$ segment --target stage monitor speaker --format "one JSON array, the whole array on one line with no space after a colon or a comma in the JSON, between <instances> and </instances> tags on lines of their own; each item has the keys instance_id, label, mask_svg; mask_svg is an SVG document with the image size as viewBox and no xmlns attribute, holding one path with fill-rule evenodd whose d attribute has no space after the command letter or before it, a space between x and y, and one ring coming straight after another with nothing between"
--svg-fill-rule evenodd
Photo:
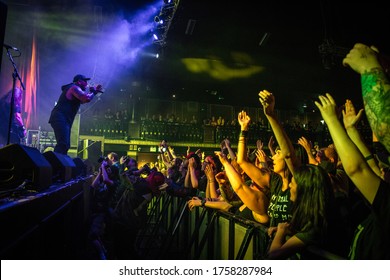
<instances>
[{"instance_id":1,"label":"stage monitor speaker","mask_svg":"<svg viewBox=\"0 0 390 280\"><path fill-rule=\"evenodd\" d=\"M82 176L86 176L87 174L87 167L83 160L81 158L77 157L73 158L73 160L75 164L75 167L72 174L72 177L75 178Z\"/></svg>"},{"instance_id":2,"label":"stage monitor speaker","mask_svg":"<svg viewBox=\"0 0 390 280\"><path fill-rule=\"evenodd\" d=\"M25 183L25 188L38 191L48 188L52 182L52 166L40 152L37 148L30 147L18 144L10 144L0 149L0 188L10 189L15 188Z\"/></svg>"},{"instance_id":3,"label":"stage monitor speaker","mask_svg":"<svg viewBox=\"0 0 390 280\"><path fill-rule=\"evenodd\" d=\"M67 155L62 154L52 151L48 151L44 153L43 154L43 155L51 165L53 170L52 175L52 179L53 183L56 182L66 182L72 179L73 173L74 175L74 170L76 167L75 163L73 162L72 158Z\"/></svg>"}]
</instances>

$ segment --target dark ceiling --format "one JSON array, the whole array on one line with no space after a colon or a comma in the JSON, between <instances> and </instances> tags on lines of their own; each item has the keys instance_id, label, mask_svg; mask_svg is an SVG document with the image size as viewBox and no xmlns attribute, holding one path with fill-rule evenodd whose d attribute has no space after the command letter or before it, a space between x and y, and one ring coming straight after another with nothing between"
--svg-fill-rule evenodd
<instances>
[{"instance_id":1,"label":"dark ceiling","mask_svg":"<svg viewBox=\"0 0 390 280\"><path fill-rule=\"evenodd\" d=\"M229 1L181 0L170 27L162 56L159 62L146 67L140 72L143 77L152 77L158 88L167 94L176 93L177 98L246 106L258 106L257 94L260 89L268 89L276 94L279 107L292 108L311 101L323 92L331 92L339 97L341 103L345 98L360 97L358 76L350 70L341 66L342 57L357 42L375 44L383 50L389 50L387 35L390 26L388 17L380 6L373 3L359 4L344 3L340 1L313 1L302 3L295 1L255 1L251 0ZM326 56L320 54L318 47L326 42L333 47ZM188 68L183 67L183 59L193 61L196 72L188 72Z\"/></svg>"}]
</instances>

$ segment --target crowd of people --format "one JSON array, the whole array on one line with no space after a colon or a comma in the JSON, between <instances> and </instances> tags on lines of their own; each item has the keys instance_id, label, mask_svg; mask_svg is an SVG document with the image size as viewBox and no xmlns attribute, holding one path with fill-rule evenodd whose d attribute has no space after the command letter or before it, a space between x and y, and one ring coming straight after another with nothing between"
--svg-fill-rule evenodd
<instances>
[{"instance_id":1,"label":"crowd of people","mask_svg":"<svg viewBox=\"0 0 390 280\"><path fill-rule=\"evenodd\" d=\"M267 259L313 259L307 247L316 246L346 259L390 259L388 236L390 232L389 144L387 103L389 87L388 69L379 62L377 49L357 43L342 62L361 75L364 109L357 110L349 98L340 108L330 93L320 95L315 102L329 130L333 143L327 146L314 148L311 140L303 136L294 144L275 113L277 95L263 89L259 93L259 101L273 134L268 140L268 148L263 148L262 135L258 135L257 147L252 151L248 148L247 141L250 130L251 117L244 111L238 112L237 121L240 127L237 149L233 150L229 138L221 141L221 150L208 155L200 150L192 151L189 146L185 155L176 154L174 149L164 139L160 145L159 163L151 167L147 165L139 167L135 159L111 153L102 162L92 186L95 206L89 237L100 258L136 258L135 242L137 233L145 224L148 205L154 196L158 196L163 192L186 199L189 210L199 207L206 207L234 213L238 216L266 225L268 238ZM357 126L365 111L372 130L372 143L366 144Z\"/></svg>"}]
</instances>

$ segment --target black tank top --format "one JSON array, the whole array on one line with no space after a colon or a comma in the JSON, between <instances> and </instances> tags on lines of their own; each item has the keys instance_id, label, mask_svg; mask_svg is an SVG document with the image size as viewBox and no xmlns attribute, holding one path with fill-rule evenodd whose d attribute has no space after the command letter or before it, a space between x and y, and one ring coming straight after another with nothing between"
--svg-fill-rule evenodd
<instances>
[{"instance_id":1,"label":"black tank top","mask_svg":"<svg viewBox=\"0 0 390 280\"><path fill-rule=\"evenodd\" d=\"M49 118L49 123L59 119L64 120L65 120L70 124L72 124L77 113L80 107L81 101L76 98L72 100L67 99L66 97L66 93L70 87L71 88L74 84L73 83L66 85L62 86L62 92L56 104L51 113L50 120Z\"/></svg>"}]
</instances>

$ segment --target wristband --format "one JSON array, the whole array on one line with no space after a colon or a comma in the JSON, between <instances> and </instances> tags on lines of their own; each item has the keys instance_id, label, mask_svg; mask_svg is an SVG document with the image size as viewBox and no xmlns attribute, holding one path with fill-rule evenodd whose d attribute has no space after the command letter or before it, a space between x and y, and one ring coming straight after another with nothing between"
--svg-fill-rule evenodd
<instances>
[{"instance_id":1,"label":"wristband","mask_svg":"<svg viewBox=\"0 0 390 280\"><path fill-rule=\"evenodd\" d=\"M241 131L239 136L242 137L247 138L248 134L248 131L242 131L244 130Z\"/></svg>"},{"instance_id":2,"label":"wristband","mask_svg":"<svg viewBox=\"0 0 390 280\"><path fill-rule=\"evenodd\" d=\"M370 161L368 160L374 159L374 158L373 154L371 154L369 155L364 158L365 160L366 161Z\"/></svg>"},{"instance_id":3,"label":"wristband","mask_svg":"<svg viewBox=\"0 0 390 280\"><path fill-rule=\"evenodd\" d=\"M204 207L206 202L206 200L207 199L203 198L201 204L202 207Z\"/></svg>"}]
</instances>

